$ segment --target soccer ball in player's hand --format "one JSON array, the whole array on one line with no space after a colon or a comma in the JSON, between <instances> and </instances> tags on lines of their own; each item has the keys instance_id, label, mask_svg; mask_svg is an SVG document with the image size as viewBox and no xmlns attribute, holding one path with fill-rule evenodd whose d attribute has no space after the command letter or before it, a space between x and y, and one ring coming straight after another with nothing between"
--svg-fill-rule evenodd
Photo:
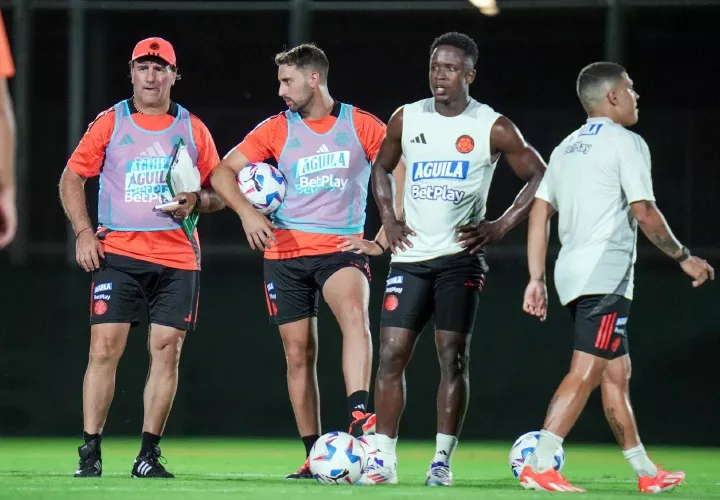
<instances>
[{"instance_id":1,"label":"soccer ball in player's hand","mask_svg":"<svg viewBox=\"0 0 720 500\"><path fill-rule=\"evenodd\" d=\"M264 163L254 163L248 165L238 173L237 180L240 190L255 208L263 214L268 215L277 210L282 203L286 193L287 183L282 173L274 166Z\"/></svg>"},{"instance_id":2,"label":"soccer ball in player's hand","mask_svg":"<svg viewBox=\"0 0 720 500\"><path fill-rule=\"evenodd\" d=\"M309 457L310 469L315 479L322 484L351 485L357 482L361 476L366 457L364 448L359 441L348 433L336 431L325 434L318 439L311 450Z\"/></svg>"},{"instance_id":3,"label":"soccer ball in player's hand","mask_svg":"<svg viewBox=\"0 0 720 500\"><path fill-rule=\"evenodd\" d=\"M516 440L511 449L509 459L509 463L512 471L515 477L519 478L524 467L526 458L536 448L540 436L539 431L531 431L521 436ZM561 445L556 452L554 458L555 462L554 467L556 470L561 471L565 462L565 454Z\"/></svg>"}]
</instances>

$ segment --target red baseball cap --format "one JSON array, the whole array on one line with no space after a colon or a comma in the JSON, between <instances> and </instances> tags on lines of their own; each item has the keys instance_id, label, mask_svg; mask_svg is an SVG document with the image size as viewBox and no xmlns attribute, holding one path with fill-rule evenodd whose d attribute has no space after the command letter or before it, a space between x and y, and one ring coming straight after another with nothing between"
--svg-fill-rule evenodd
<instances>
[{"instance_id":1,"label":"red baseball cap","mask_svg":"<svg viewBox=\"0 0 720 500\"><path fill-rule=\"evenodd\" d=\"M167 41L158 37L151 37L138 42L133 51L131 61L134 61L140 58L149 56L158 57L173 66L177 66L175 52L172 45Z\"/></svg>"}]
</instances>

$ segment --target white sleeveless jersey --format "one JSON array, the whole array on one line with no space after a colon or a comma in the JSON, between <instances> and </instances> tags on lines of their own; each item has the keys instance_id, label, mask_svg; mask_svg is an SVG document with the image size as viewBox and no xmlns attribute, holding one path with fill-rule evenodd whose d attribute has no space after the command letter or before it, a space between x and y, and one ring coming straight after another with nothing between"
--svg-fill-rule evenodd
<instances>
[{"instance_id":1,"label":"white sleeveless jersey","mask_svg":"<svg viewBox=\"0 0 720 500\"><path fill-rule=\"evenodd\" d=\"M403 199L403 206L406 223L417 235L408 237L414 246L391 257L393 262L419 262L464 251L457 240L456 228L461 225L482 220L485 216L487 197L495 167L490 150L490 134L492 126L500 115L491 108L472 99L462 114L454 117L445 117L436 112L433 97L405 105L403 115L402 148L407 166Z\"/></svg>"}]
</instances>

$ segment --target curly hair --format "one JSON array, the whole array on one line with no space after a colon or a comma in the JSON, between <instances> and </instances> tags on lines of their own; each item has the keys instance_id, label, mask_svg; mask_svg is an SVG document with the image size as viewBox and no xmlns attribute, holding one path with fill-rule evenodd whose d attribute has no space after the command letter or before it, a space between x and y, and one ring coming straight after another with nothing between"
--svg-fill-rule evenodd
<instances>
[{"instance_id":1,"label":"curly hair","mask_svg":"<svg viewBox=\"0 0 720 500\"><path fill-rule=\"evenodd\" d=\"M478 47L475 41L467 35L459 32L448 32L436 38L432 44L430 50L430 54L432 54L438 46L447 45L461 49L464 53L466 58L471 60L471 64L469 69L473 69L477 63L479 52Z\"/></svg>"}]
</instances>

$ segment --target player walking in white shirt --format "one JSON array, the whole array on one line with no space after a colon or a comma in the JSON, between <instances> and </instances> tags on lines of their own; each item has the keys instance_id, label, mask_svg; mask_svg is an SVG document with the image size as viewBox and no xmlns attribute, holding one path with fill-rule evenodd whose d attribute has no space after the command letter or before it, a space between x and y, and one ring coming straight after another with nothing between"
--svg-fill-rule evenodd
<instances>
[{"instance_id":1,"label":"player walking in white shirt","mask_svg":"<svg viewBox=\"0 0 720 500\"><path fill-rule=\"evenodd\" d=\"M637 473L639 491L653 493L671 489L684 481L685 473L663 471L649 459L640 440L629 397L630 361L627 344L628 320L633 291L633 273L638 225L655 245L678 262L682 270L692 278L695 288L714 276L714 270L706 261L692 255L674 236L656 205L652 187L650 155L647 144L640 136L626 129L638 121L637 94L625 69L616 63L598 62L584 68L577 79L577 93L588 116L587 123L568 136L553 152L547 172L537 192L529 220L528 251L530 281L525 292L523 311L544 320L547 312L545 272L549 220L557 212L559 216L559 236L562 247L555 266L555 283L561 303L569 308L574 324L574 351L570 369L551 401L536 449L528 457L519 481L527 489L558 491L585 491L571 485L553 466L555 452L582 412L592 391L600 385L605 415L625 457Z\"/></svg>"}]
</instances>

